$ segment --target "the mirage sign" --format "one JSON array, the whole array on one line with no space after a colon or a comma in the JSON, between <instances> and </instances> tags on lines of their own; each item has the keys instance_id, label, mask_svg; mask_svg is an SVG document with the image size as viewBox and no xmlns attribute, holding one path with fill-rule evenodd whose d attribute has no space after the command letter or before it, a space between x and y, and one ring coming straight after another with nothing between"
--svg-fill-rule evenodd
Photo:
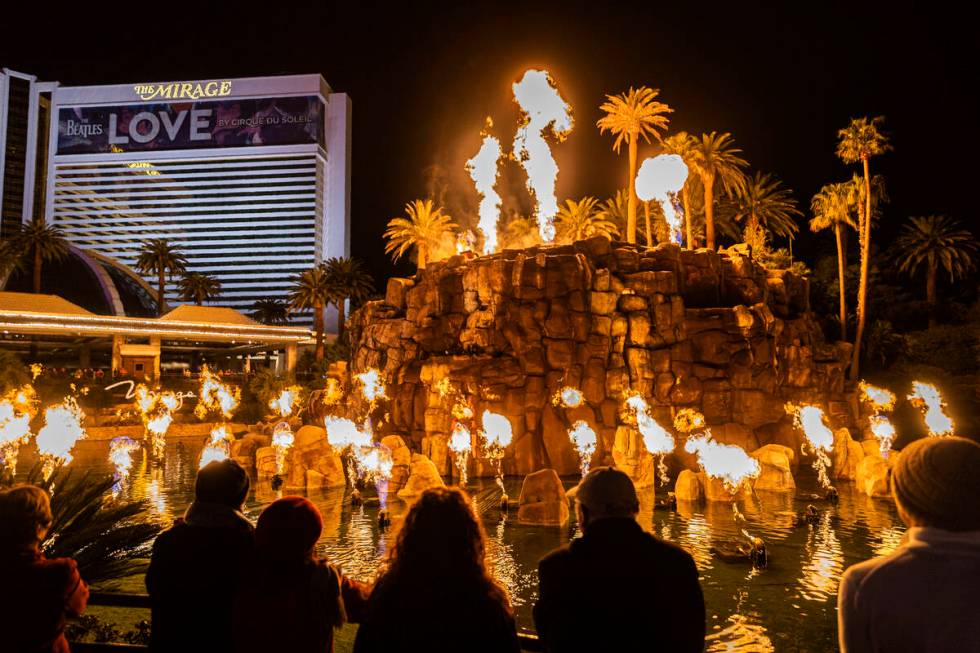
<instances>
[{"instance_id":1,"label":"the mirage sign","mask_svg":"<svg viewBox=\"0 0 980 653\"><path fill-rule=\"evenodd\" d=\"M62 108L58 117L57 154L99 153L296 144L317 144L324 147L324 104L318 96L232 99L115 106Z\"/></svg>"}]
</instances>

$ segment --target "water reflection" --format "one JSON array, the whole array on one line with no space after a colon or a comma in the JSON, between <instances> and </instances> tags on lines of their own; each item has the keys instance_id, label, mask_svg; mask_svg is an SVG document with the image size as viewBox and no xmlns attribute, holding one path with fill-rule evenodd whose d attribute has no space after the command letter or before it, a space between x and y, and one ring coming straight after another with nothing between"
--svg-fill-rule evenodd
<instances>
[{"instance_id":1,"label":"water reflection","mask_svg":"<svg viewBox=\"0 0 980 653\"><path fill-rule=\"evenodd\" d=\"M843 551L831 525L831 512L824 512L816 526L812 527L803 552L809 557L803 561L801 581L801 597L807 600L824 602L835 595L843 567Z\"/></svg>"}]
</instances>

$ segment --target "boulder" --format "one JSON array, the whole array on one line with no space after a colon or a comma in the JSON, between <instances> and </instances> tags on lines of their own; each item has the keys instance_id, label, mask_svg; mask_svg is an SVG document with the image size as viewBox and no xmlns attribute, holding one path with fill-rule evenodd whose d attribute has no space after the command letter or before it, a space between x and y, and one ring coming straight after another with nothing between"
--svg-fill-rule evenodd
<instances>
[{"instance_id":1,"label":"boulder","mask_svg":"<svg viewBox=\"0 0 980 653\"><path fill-rule=\"evenodd\" d=\"M410 471L406 484L396 493L398 497L404 500L412 499L422 494L425 490L436 487L444 487L445 484L433 462L425 456L420 454L413 454L411 458Z\"/></svg>"},{"instance_id":2,"label":"boulder","mask_svg":"<svg viewBox=\"0 0 980 653\"><path fill-rule=\"evenodd\" d=\"M621 425L616 428L612 455L615 466L625 472L632 480L636 488L646 488L654 485L656 476L656 466L654 457L647 451L642 441L642 437L637 430L628 426Z\"/></svg>"},{"instance_id":3,"label":"boulder","mask_svg":"<svg viewBox=\"0 0 980 653\"><path fill-rule=\"evenodd\" d=\"M841 428L834 431L834 449L831 455L833 466L832 470L827 470L835 480L855 480L857 476L857 467L865 455L865 451L861 443L852 439L848 428Z\"/></svg>"},{"instance_id":4,"label":"boulder","mask_svg":"<svg viewBox=\"0 0 980 653\"><path fill-rule=\"evenodd\" d=\"M733 493L724 482L720 479L708 476L705 472L701 471L698 475L701 484L704 489L704 493L706 500L713 502L730 503L734 503L737 499L741 498L750 491L751 481L744 482L739 488L737 492Z\"/></svg>"},{"instance_id":5,"label":"boulder","mask_svg":"<svg viewBox=\"0 0 980 653\"><path fill-rule=\"evenodd\" d=\"M274 448L270 446L265 446L256 450L255 457L255 466L257 475L259 479L270 478L277 473L276 458L276 453Z\"/></svg>"},{"instance_id":6,"label":"boulder","mask_svg":"<svg viewBox=\"0 0 980 653\"><path fill-rule=\"evenodd\" d=\"M760 462L760 475L753 481L754 490L772 490L777 491L794 490L796 486L791 469L791 462L792 450L787 447L781 445L769 444L750 453L752 457Z\"/></svg>"},{"instance_id":7,"label":"boulder","mask_svg":"<svg viewBox=\"0 0 980 653\"><path fill-rule=\"evenodd\" d=\"M327 489L346 487L347 482L344 463L340 455L335 452L327 445L314 455L306 469L307 477L307 487L310 487L310 472L315 472L319 477L319 487Z\"/></svg>"},{"instance_id":8,"label":"boulder","mask_svg":"<svg viewBox=\"0 0 980 653\"><path fill-rule=\"evenodd\" d=\"M675 486L675 494L678 501L696 501L701 502L704 498L704 493L700 478L698 474L690 470L685 469L681 471L677 478Z\"/></svg>"},{"instance_id":9,"label":"boulder","mask_svg":"<svg viewBox=\"0 0 980 653\"><path fill-rule=\"evenodd\" d=\"M247 433L245 436L232 442L230 450L232 458L246 458L251 459L253 464L257 450L262 447L271 445L271 437L256 433Z\"/></svg>"},{"instance_id":10,"label":"boulder","mask_svg":"<svg viewBox=\"0 0 980 653\"><path fill-rule=\"evenodd\" d=\"M391 475L388 486L389 493L395 494L405 486L410 474L410 468L412 453L401 436L395 435L389 435L381 439L381 445L389 449L391 453L393 465Z\"/></svg>"},{"instance_id":11,"label":"boulder","mask_svg":"<svg viewBox=\"0 0 980 653\"><path fill-rule=\"evenodd\" d=\"M889 478L890 462L878 456L867 456L861 460L857 466L856 475L856 486L862 492L872 497L890 497Z\"/></svg>"},{"instance_id":12,"label":"boulder","mask_svg":"<svg viewBox=\"0 0 980 653\"><path fill-rule=\"evenodd\" d=\"M569 512L568 503L560 477L554 469L543 469L525 477L519 498L518 521L523 524L540 525L563 525L569 521Z\"/></svg>"},{"instance_id":13,"label":"boulder","mask_svg":"<svg viewBox=\"0 0 980 653\"><path fill-rule=\"evenodd\" d=\"M307 425L299 428L294 435L294 447L303 447L313 444L327 443L327 437L326 429L319 426Z\"/></svg>"}]
</instances>

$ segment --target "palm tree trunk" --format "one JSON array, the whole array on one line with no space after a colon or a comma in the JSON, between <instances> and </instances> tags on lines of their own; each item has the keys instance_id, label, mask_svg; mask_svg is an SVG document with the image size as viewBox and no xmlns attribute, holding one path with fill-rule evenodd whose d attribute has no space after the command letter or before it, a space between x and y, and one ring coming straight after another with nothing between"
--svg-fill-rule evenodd
<instances>
[{"instance_id":1,"label":"palm tree trunk","mask_svg":"<svg viewBox=\"0 0 980 653\"><path fill-rule=\"evenodd\" d=\"M323 306L318 303L314 305L315 352L315 361L322 361L324 357L324 329Z\"/></svg>"},{"instance_id":2,"label":"palm tree trunk","mask_svg":"<svg viewBox=\"0 0 980 653\"><path fill-rule=\"evenodd\" d=\"M686 227L687 244L687 249L693 249L695 244L693 235L692 218L690 210L689 197L689 192L687 183L686 182L682 188L682 193Z\"/></svg>"},{"instance_id":3,"label":"palm tree trunk","mask_svg":"<svg viewBox=\"0 0 980 653\"><path fill-rule=\"evenodd\" d=\"M839 222L835 224L835 232L837 248L838 262L840 317L840 340L845 342L847 338L846 333L847 329L846 320L846 301L845 278L846 265L845 260L846 254L842 234L842 226Z\"/></svg>"},{"instance_id":4,"label":"palm tree trunk","mask_svg":"<svg viewBox=\"0 0 980 653\"><path fill-rule=\"evenodd\" d=\"M165 289L165 271L162 265L158 272L158 316L162 316L166 310Z\"/></svg>"},{"instance_id":5,"label":"palm tree trunk","mask_svg":"<svg viewBox=\"0 0 980 653\"><path fill-rule=\"evenodd\" d=\"M647 247L652 247L653 243L651 227L650 214L649 202L644 202L645 218L645 225L646 241Z\"/></svg>"},{"instance_id":6,"label":"palm tree trunk","mask_svg":"<svg viewBox=\"0 0 980 653\"><path fill-rule=\"evenodd\" d=\"M345 329L345 308L346 298L345 298L336 303L338 311L338 330L337 341L340 342L343 337Z\"/></svg>"},{"instance_id":7,"label":"palm tree trunk","mask_svg":"<svg viewBox=\"0 0 980 653\"><path fill-rule=\"evenodd\" d=\"M633 244L637 243L637 197L635 191L635 180L637 160L637 140L635 136L631 134L629 145L629 168L627 218L627 242Z\"/></svg>"},{"instance_id":8,"label":"palm tree trunk","mask_svg":"<svg viewBox=\"0 0 980 653\"><path fill-rule=\"evenodd\" d=\"M423 245L419 245L417 249L417 270L421 270L425 269L427 262L427 248Z\"/></svg>"},{"instance_id":9,"label":"palm tree trunk","mask_svg":"<svg viewBox=\"0 0 980 653\"><path fill-rule=\"evenodd\" d=\"M704 187L704 200L706 239L706 246L710 251L715 251L715 232L713 218L713 188L714 176L707 176L702 179Z\"/></svg>"},{"instance_id":10,"label":"palm tree trunk","mask_svg":"<svg viewBox=\"0 0 980 653\"><path fill-rule=\"evenodd\" d=\"M929 263L927 274L926 295L928 308L929 312L928 325L930 329L937 327L936 302L936 286L937 266L934 260Z\"/></svg>"},{"instance_id":11,"label":"palm tree trunk","mask_svg":"<svg viewBox=\"0 0 980 653\"><path fill-rule=\"evenodd\" d=\"M40 249L39 247L35 246L34 250L33 269L33 292L37 294L41 293L41 283L42 277L41 277L43 261Z\"/></svg>"},{"instance_id":12,"label":"palm tree trunk","mask_svg":"<svg viewBox=\"0 0 980 653\"><path fill-rule=\"evenodd\" d=\"M860 218L861 229L860 238L861 260L860 276L857 311L858 315L858 321L849 376L852 381L858 379L860 373L859 368L860 353L866 318L866 303L870 245L871 209L870 182L867 157L863 161L866 198L864 213Z\"/></svg>"}]
</instances>

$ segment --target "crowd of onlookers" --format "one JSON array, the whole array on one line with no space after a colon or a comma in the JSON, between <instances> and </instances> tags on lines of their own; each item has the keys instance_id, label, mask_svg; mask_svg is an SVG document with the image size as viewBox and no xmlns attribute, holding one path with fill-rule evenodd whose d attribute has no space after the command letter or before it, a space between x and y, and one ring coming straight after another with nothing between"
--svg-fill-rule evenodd
<instances>
[{"instance_id":1,"label":"crowd of onlookers","mask_svg":"<svg viewBox=\"0 0 980 653\"><path fill-rule=\"evenodd\" d=\"M250 489L248 475L234 460L208 463L196 476L195 499L182 518L156 540L145 582L152 604L151 651L330 652L335 629L347 622L358 623L354 652L407 651L511 652L521 650L507 590L487 570L484 530L467 494L456 488L428 489L410 508L376 581L368 585L345 576L339 567L315 555L323 524L317 508L305 498L290 495L267 506L254 526L240 512ZM900 516L909 527L903 542L893 553L851 567L843 576L838 601L842 652L980 652L980 446L969 439L925 438L905 447L893 465L892 488ZM611 467L591 471L579 485L576 502L583 535L539 561L539 596L533 610L537 633L547 651L631 651L700 652L705 647L705 610L697 568L687 552L644 531L635 519L640 506L630 477ZM0 493L0 651L66 652L65 621L85 609L88 591L72 559L46 559L40 549L52 519L47 493L26 484Z\"/></svg>"}]
</instances>

